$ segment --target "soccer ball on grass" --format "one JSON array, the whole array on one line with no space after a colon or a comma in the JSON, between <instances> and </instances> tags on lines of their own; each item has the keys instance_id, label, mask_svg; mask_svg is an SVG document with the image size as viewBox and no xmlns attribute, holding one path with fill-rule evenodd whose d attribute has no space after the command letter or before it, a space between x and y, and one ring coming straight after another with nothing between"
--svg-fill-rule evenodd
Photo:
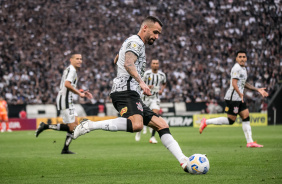
<instances>
[{"instance_id":1,"label":"soccer ball on grass","mask_svg":"<svg viewBox=\"0 0 282 184\"><path fill-rule=\"evenodd\" d=\"M189 173L192 174L198 174L196 175L202 174L206 174L209 170L210 167L208 158L203 154L192 154L194 155L190 156L187 164L187 168Z\"/></svg>"}]
</instances>

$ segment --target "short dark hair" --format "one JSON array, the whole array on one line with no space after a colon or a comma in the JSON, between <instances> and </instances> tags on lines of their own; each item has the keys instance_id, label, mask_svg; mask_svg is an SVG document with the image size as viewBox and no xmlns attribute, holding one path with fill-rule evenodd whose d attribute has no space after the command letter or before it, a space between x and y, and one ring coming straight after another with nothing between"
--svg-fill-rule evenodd
<instances>
[{"instance_id":1,"label":"short dark hair","mask_svg":"<svg viewBox=\"0 0 282 184\"><path fill-rule=\"evenodd\" d=\"M152 59L151 62L151 64L153 60L157 60L159 63L159 59Z\"/></svg>"},{"instance_id":2,"label":"short dark hair","mask_svg":"<svg viewBox=\"0 0 282 184\"><path fill-rule=\"evenodd\" d=\"M157 17L151 16L146 17L143 21L143 23L149 21L154 23L158 22L161 27L163 26L163 24Z\"/></svg>"},{"instance_id":3,"label":"short dark hair","mask_svg":"<svg viewBox=\"0 0 282 184\"><path fill-rule=\"evenodd\" d=\"M237 57L239 53L245 53L247 55L246 51L242 50L240 50L236 52L236 57Z\"/></svg>"},{"instance_id":4,"label":"short dark hair","mask_svg":"<svg viewBox=\"0 0 282 184\"><path fill-rule=\"evenodd\" d=\"M72 54L71 54L70 58L72 58L76 55L82 55L79 53L74 53Z\"/></svg>"}]
</instances>

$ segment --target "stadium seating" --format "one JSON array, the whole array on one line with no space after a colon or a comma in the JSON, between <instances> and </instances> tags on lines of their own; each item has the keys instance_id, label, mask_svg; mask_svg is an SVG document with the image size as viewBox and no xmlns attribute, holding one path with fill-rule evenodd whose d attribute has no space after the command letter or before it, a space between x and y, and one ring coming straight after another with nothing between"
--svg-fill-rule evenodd
<instances>
[{"instance_id":1,"label":"stadium seating","mask_svg":"<svg viewBox=\"0 0 282 184\"><path fill-rule=\"evenodd\" d=\"M200 102L212 100L222 101L225 92L229 85L229 74L234 61L235 50L244 49L248 51L248 81L257 87L266 87L271 96L275 91L278 83L282 78L281 61L281 53L279 53L279 29L281 25L281 4L261 1L236 1L231 0L219 1L204 0L147 1L128 0L84 1L80 0L58 1L25 1L15 0L1 2L0 59L0 95L5 97L9 104L54 104L63 70L69 63L68 58L71 53L82 53L84 65L79 72L79 88L88 89L94 94L94 98L91 102L84 99L77 100L78 103L104 103L110 101L109 94L115 71L113 60L124 40L129 36L138 32L140 23L146 15L157 15L164 23L163 32L159 40L153 45L147 47L147 61L156 58L160 59L162 71L167 74L168 86L161 98L163 102ZM260 98L258 94L253 92L247 92L246 97L251 111L255 112L259 110Z\"/></svg>"}]
</instances>

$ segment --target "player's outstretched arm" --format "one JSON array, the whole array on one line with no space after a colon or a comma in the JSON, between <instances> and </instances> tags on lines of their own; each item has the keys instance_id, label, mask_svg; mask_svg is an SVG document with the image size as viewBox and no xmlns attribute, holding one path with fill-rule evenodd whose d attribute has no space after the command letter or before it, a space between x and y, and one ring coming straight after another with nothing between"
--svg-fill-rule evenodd
<instances>
[{"instance_id":1,"label":"player's outstretched arm","mask_svg":"<svg viewBox=\"0 0 282 184\"><path fill-rule=\"evenodd\" d=\"M258 91L263 97L267 97L268 95L268 93L264 90L267 88L257 88L252 85L249 83L245 83L245 87L248 89L255 91Z\"/></svg>"},{"instance_id":2,"label":"player's outstretched arm","mask_svg":"<svg viewBox=\"0 0 282 184\"><path fill-rule=\"evenodd\" d=\"M258 88L257 90L263 97L267 97L269 94L264 90L267 88Z\"/></svg>"},{"instance_id":3,"label":"player's outstretched arm","mask_svg":"<svg viewBox=\"0 0 282 184\"><path fill-rule=\"evenodd\" d=\"M83 90L82 93L84 93L85 97L89 99L90 101L93 97L92 94L88 91L90 90Z\"/></svg>"},{"instance_id":4,"label":"player's outstretched arm","mask_svg":"<svg viewBox=\"0 0 282 184\"><path fill-rule=\"evenodd\" d=\"M65 87L75 94L76 94L83 98L84 97L88 97L86 98L91 97L90 100L92 98L92 94L88 92L89 93L85 93L85 91L81 91L77 89L72 86L70 81L65 81Z\"/></svg>"}]
</instances>

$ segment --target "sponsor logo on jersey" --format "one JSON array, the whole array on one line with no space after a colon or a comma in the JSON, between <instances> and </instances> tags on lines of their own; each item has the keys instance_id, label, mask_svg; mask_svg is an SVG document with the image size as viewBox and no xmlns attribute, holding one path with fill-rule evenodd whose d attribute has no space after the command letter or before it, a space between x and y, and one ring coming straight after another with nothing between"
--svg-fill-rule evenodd
<instances>
[{"instance_id":1,"label":"sponsor logo on jersey","mask_svg":"<svg viewBox=\"0 0 282 184\"><path fill-rule=\"evenodd\" d=\"M138 109L143 112L143 107L140 102L137 103L136 101L137 106L137 110Z\"/></svg>"},{"instance_id":2,"label":"sponsor logo on jersey","mask_svg":"<svg viewBox=\"0 0 282 184\"><path fill-rule=\"evenodd\" d=\"M234 112L236 115L238 112L239 108L238 107L234 107L233 113Z\"/></svg>"},{"instance_id":3,"label":"sponsor logo on jersey","mask_svg":"<svg viewBox=\"0 0 282 184\"><path fill-rule=\"evenodd\" d=\"M137 44L133 42L131 45L132 47L136 49L137 48Z\"/></svg>"},{"instance_id":4,"label":"sponsor logo on jersey","mask_svg":"<svg viewBox=\"0 0 282 184\"><path fill-rule=\"evenodd\" d=\"M120 114L122 117L124 113L125 114L127 111L128 109L129 108L125 107L121 109Z\"/></svg>"},{"instance_id":5,"label":"sponsor logo on jersey","mask_svg":"<svg viewBox=\"0 0 282 184\"><path fill-rule=\"evenodd\" d=\"M139 51L139 45L137 43L133 42L129 42L126 48L134 51L137 52Z\"/></svg>"}]
</instances>

